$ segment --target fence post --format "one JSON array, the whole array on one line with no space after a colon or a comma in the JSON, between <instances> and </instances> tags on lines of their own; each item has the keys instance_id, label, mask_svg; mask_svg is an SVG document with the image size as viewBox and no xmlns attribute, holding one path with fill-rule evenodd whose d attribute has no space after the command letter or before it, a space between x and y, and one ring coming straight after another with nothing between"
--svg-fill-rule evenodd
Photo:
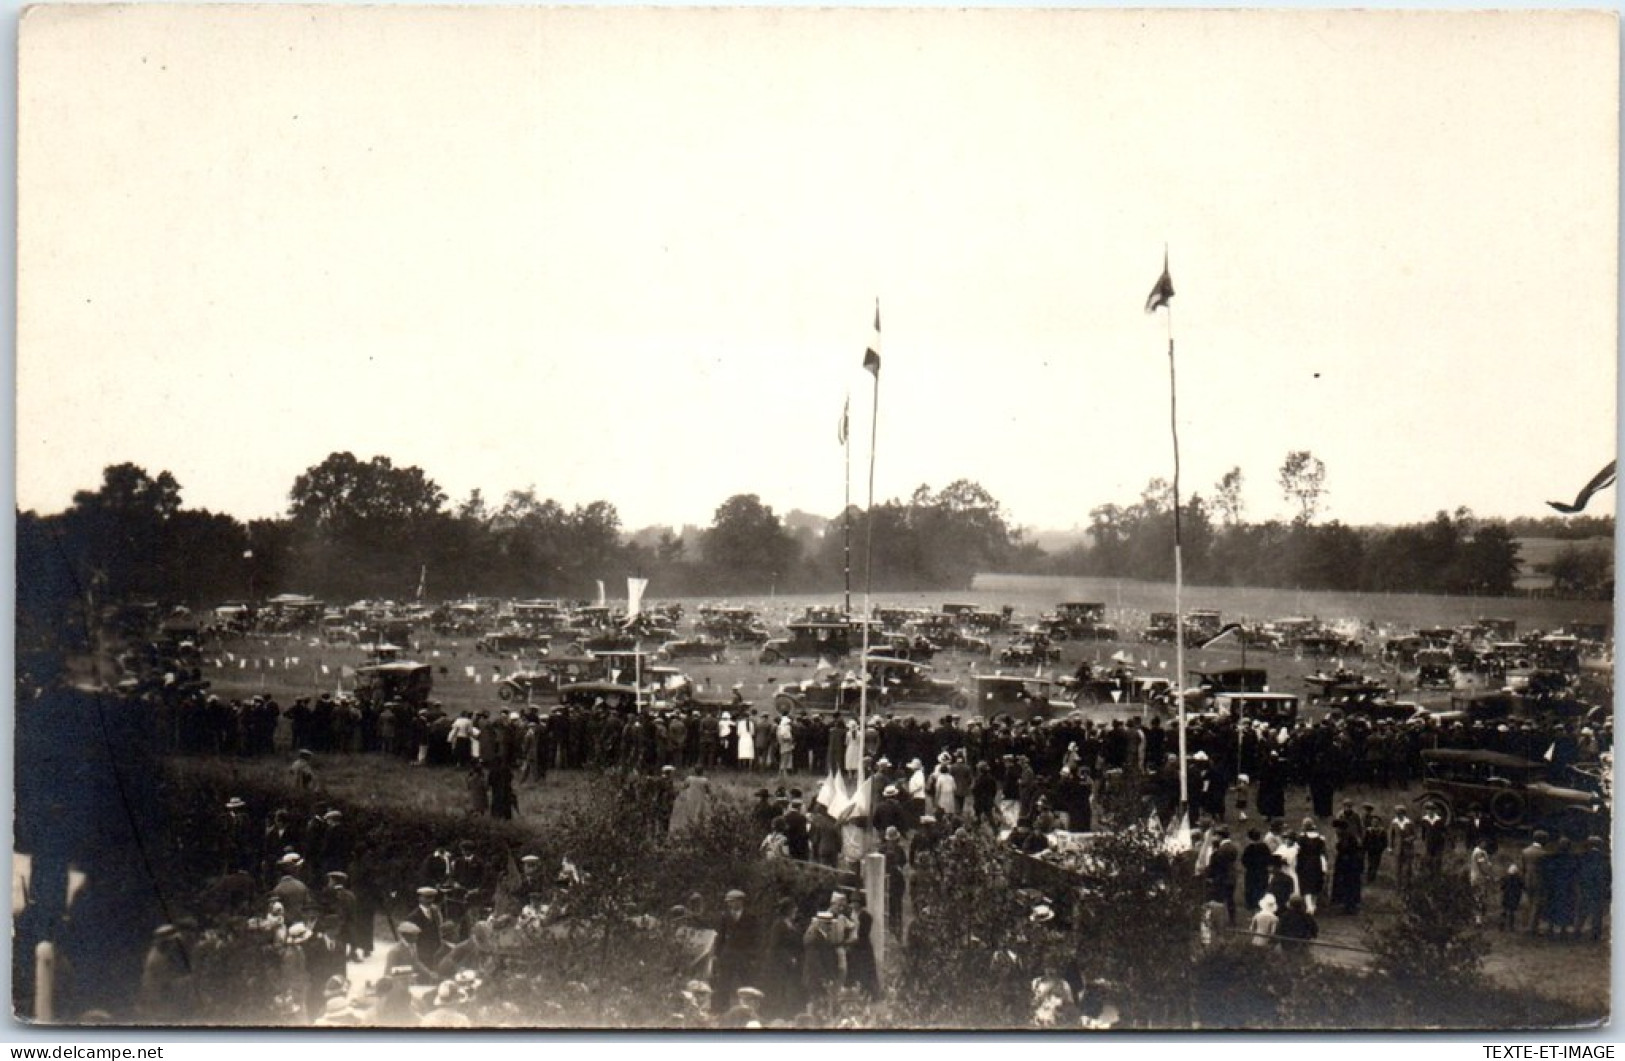
<instances>
[{"instance_id":1,"label":"fence post","mask_svg":"<svg viewBox=\"0 0 1625 1061\"><path fill-rule=\"evenodd\" d=\"M876 968L882 971L885 967L885 953L888 937L888 914L886 896L886 874L885 855L875 852L864 856L861 865L861 878L866 900L866 905L873 918L873 927L871 940Z\"/></svg>"}]
</instances>

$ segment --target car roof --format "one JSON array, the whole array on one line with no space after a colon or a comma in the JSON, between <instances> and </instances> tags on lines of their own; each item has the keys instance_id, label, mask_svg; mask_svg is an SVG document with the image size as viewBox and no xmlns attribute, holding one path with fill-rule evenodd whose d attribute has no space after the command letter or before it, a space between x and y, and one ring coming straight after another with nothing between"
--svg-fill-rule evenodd
<instances>
[{"instance_id":1,"label":"car roof","mask_svg":"<svg viewBox=\"0 0 1625 1061\"><path fill-rule=\"evenodd\" d=\"M1422 750L1422 759L1445 762L1476 762L1521 769L1543 769L1545 764L1518 756L1489 750L1443 748Z\"/></svg>"}]
</instances>

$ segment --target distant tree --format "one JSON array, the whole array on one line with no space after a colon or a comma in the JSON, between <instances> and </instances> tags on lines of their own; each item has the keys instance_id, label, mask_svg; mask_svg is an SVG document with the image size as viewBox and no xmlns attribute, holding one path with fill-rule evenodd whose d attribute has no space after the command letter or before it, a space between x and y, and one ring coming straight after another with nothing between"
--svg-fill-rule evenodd
<instances>
[{"instance_id":1,"label":"distant tree","mask_svg":"<svg viewBox=\"0 0 1625 1061\"><path fill-rule=\"evenodd\" d=\"M1244 509L1242 496L1243 475L1238 465L1226 472L1215 487L1215 496L1211 506L1220 516L1225 527L1236 526L1243 521Z\"/></svg>"},{"instance_id":2,"label":"distant tree","mask_svg":"<svg viewBox=\"0 0 1625 1061\"><path fill-rule=\"evenodd\" d=\"M706 565L719 588L730 591L765 589L777 581L791 576L798 559L797 545L772 509L755 494L741 494L730 497L716 510L712 525L703 533L701 546Z\"/></svg>"},{"instance_id":3,"label":"distant tree","mask_svg":"<svg viewBox=\"0 0 1625 1061\"><path fill-rule=\"evenodd\" d=\"M1613 585L1613 555L1608 547L1569 544L1564 546L1545 568L1554 580L1554 589L1560 594L1579 597L1591 597L1601 595Z\"/></svg>"},{"instance_id":4,"label":"distant tree","mask_svg":"<svg viewBox=\"0 0 1625 1061\"><path fill-rule=\"evenodd\" d=\"M1325 465L1309 451L1290 451L1280 469L1279 482L1284 495L1288 500L1296 503L1299 511L1295 521L1304 524L1312 524L1326 490L1325 483Z\"/></svg>"},{"instance_id":5,"label":"distant tree","mask_svg":"<svg viewBox=\"0 0 1625 1061\"><path fill-rule=\"evenodd\" d=\"M1484 595L1505 595L1511 593L1521 570L1520 545L1503 523L1486 523L1477 527L1471 539L1463 545L1458 566L1463 587L1469 592Z\"/></svg>"},{"instance_id":6,"label":"distant tree","mask_svg":"<svg viewBox=\"0 0 1625 1061\"><path fill-rule=\"evenodd\" d=\"M367 534L381 528L398 530L416 520L439 512L447 499L442 490L417 467L396 468L388 457L376 456L364 464L348 452L336 452L297 477L290 492L290 515L297 524L343 535L360 531Z\"/></svg>"},{"instance_id":7,"label":"distant tree","mask_svg":"<svg viewBox=\"0 0 1625 1061\"><path fill-rule=\"evenodd\" d=\"M296 533L298 558L293 575L321 592L349 596L375 595L406 596L415 588L420 570L430 559L442 523L439 519L447 495L417 467L395 467L390 459L379 455L364 463L348 452L336 452L298 476L289 492L291 521Z\"/></svg>"}]
</instances>

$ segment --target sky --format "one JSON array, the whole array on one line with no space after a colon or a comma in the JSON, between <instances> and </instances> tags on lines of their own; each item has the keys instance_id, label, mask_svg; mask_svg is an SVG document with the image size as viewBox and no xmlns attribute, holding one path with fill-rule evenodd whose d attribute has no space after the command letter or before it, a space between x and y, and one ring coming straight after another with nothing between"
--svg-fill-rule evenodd
<instances>
[{"instance_id":1,"label":"sky","mask_svg":"<svg viewBox=\"0 0 1625 1061\"><path fill-rule=\"evenodd\" d=\"M1288 451L1309 450L1327 466L1324 516L1358 524L1415 522L1463 504L1482 516L1547 515L1615 455L1618 349L1618 27L1611 13L550 9L210 8L34 8L21 25L16 503L57 512L114 462L175 474L187 505L254 519L285 513L293 478L337 450L421 467L455 500L531 487L568 505L613 501L626 527L707 523L729 495L753 492L778 511L839 512L847 467L836 424L851 400L851 497L865 502L873 409L877 501L966 478L981 482L1019 526L1063 530L1171 475L1169 341L1175 342L1183 494L1202 493L1239 466L1249 519L1290 516L1275 477ZM1143 311L1167 250L1175 294L1170 313ZM882 326L879 386L861 367L878 303ZM1612 490L1587 511L1612 513Z\"/></svg>"}]
</instances>

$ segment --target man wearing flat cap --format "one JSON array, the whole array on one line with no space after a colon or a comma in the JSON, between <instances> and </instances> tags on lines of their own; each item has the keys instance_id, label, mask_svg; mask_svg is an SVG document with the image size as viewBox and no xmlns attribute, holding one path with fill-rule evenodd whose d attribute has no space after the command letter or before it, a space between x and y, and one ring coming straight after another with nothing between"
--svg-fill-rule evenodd
<instances>
[{"instance_id":1,"label":"man wearing flat cap","mask_svg":"<svg viewBox=\"0 0 1625 1061\"><path fill-rule=\"evenodd\" d=\"M715 993L714 1004L718 1012L725 1008L739 987L751 985L757 974L757 961L762 950L762 937L756 922L746 911L747 896L742 890L732 889L725 894L723 911L714 926L716 933L713 945L712 984Z\"/></svg>"},{"instance_id":2,"label":"man wearing flat cap","mask_svg":"<svg viewBox=\"0 0 1625 1061\"><path fill-rule=\"evenodd\" d=\"M416 925L420 931L417 943L417 952L424 965L433 968L442 956L445 945L443 931L445 919L439 904L440 893L437 888L425 886L417 889L417 906L404 918L406 922Z\"/></svg>"}]
</instances>

